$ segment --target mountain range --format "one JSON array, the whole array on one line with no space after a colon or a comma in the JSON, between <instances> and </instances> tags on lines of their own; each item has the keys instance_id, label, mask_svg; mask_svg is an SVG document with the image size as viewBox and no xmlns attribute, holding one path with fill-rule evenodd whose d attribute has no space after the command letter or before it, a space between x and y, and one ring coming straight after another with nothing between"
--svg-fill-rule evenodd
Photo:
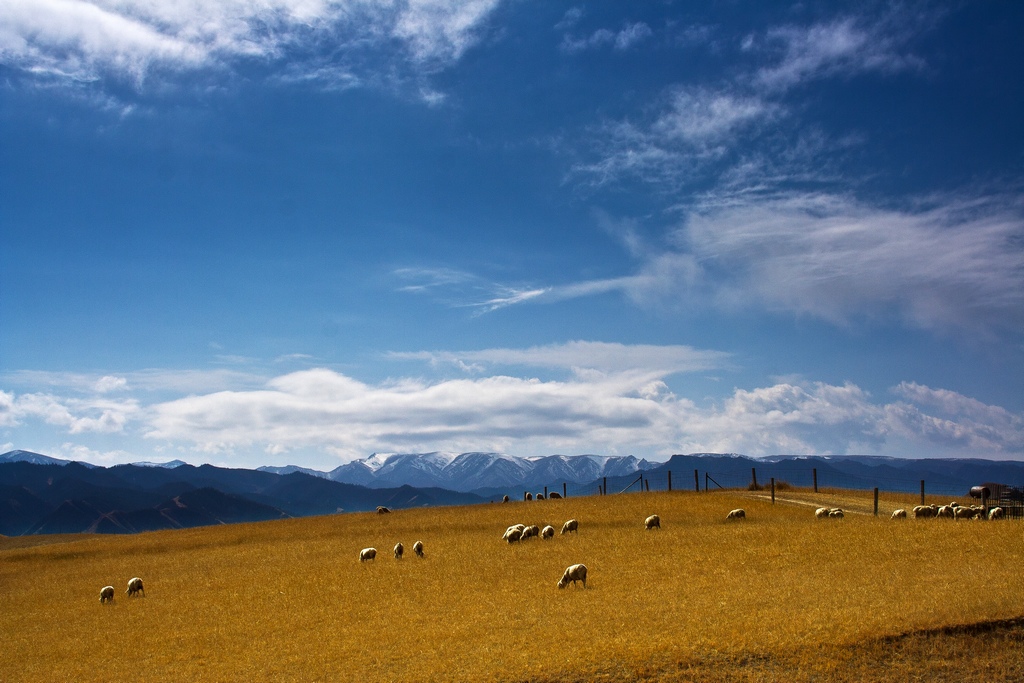
<instances>
[{"instance_id":1,"label":"mountain range","mask_svg":"<svg viewBox=\"0 0 1024 683\"><path fill-rule=\"evenodd\" d=\"M139 463L106 467L64 460L26 451L13 451L0 455L0 535L91 532L120 533L370 510L382 505L393 508L481 503L507 495L518 500L526 491L559 490L573 496L647 488L653 490L747 487L755 478L763 486L772 478L790 485L864 489L917 492L923 480L928 493L965 497L970 487L981 484L1023 488L1024 462L971 459L906 459L870 456L778 456L755 458L737 454L674 455L664 464L628 456L564 455L524 458L495 453L376 454L324 472L296 466L235 469L181 463Z\"/></svg>"}]
</instances>

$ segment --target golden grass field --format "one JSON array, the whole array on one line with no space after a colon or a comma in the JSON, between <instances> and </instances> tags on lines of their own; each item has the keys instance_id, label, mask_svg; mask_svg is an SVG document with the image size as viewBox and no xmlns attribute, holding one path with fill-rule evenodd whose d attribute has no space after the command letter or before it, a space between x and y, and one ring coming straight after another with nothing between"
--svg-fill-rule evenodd
<instances>
[{"instance_id":1,"label":"golden grass field","mask_svg":"<svg viewBox=\"0 0 1024 683\"><path fill-rule=\"evenodd\" d=\"M646 493L333 516L121 536L0 537L0 682L29 681L919 681L945 680L1024 681L1024 527L1017 521L888 520L889 510L914 504L916 496L882 496L879 518L873 517L871 492L786 490L773 506L764 492ZM500 539L506 527L516 522L555 525L574 517L580 520L579 533L509 546ZM589 567L588 588L555 587L564 567L581 561ZM815 521L813 505L840 505L849 512L843 521ZM127 598L125 584L134 575L145 579L146 598ZM99 590L109 583L117 589L113 605L99 604ZM735 506L747 509L747 521L727 523L724 515ZM379 549L375 562L359 563L358 552L369 545ZM646 532L642 519L659 513L663 529ZM397 541L405 542L406 558L396 561L390 550ZM426 559L411 554L414 540L425 542Z\"/></svg>"}]
</instances>

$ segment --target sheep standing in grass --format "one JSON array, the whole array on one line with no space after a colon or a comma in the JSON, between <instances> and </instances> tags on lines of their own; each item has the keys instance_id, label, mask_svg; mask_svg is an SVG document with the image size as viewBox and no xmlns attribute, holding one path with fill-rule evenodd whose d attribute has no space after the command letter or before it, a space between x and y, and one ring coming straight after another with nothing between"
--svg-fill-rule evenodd
<instances>
[{"instance_id":1,"label":"sheep standing in grass","mask_svg":"<svg viewBox=\"0 0 1024 683\"><path fill-rule=\"evenodd\" d=\"M841 508L836 508L829 511L829 518L836 519L844 519L844 512Z\"/></svg>"},{"instance_id":2,"label":"sheep standing in grass","mask_svg":"<svg viewBox=\"0 0 1024 683\"><path fill-rule=\"evenodd\" d=\"M655 514L646 518L644 523L646 530L650 530L656 528L660 529L660 517Z\"/></svg>"},{"instance_id":3,"label":"sheep standing in grass","mask_svg":"<svg viewBox=\"0 0 1024 683\"><path fill-rule=\"evenodd\" d=\"M404 552L404 545L400 542L394 546L394 555L396 559L402 559Z\"/></svg>"},{"instance_id":4,"label":"sheep standing in grass","mask_svg":"<svg viewBox=\"0 0 1024 683\"><path fill-rule=\"evenodd\" d=\"M382 514L391 513L390 509L384 506L377 506L376 510L378 514Z\"/></svg>"},{"instance_id":5,"label":"sheep standing in grass","mask_svg":"<svg viewBox=\"0 0 1024 683\"><path fill-rule=\"evenodd\" d=\"M561 499L562 495L556 492L550 492L548 496L549 499Z\"/></svg>"},{"instance_id":6,"label":"sheep standing in grass","mask_svg":"<svg viewBox=\"0 0 1024 683\"><path fill-rule=\"evenodd\" d=\"M377 549L370 547L370 548L366 548L360 551L359 558L360 562L363 562L371 560L375 560Z\"/></svg>"},{"instance_id":7,"label":"sheep standing in grass","mask_svg":"<svg viewBox=\"0 0 1024 683\"><path fill-rule=\"evenodd\" d=\"M541 535L542 539L549 539L553 537L555 532L554 528L550 525L546 525L541 531Z\"/></svg>"},{"instance_id":8,"label":"sheep standing in grass","mask_svg":"<svg viewBox=\"0 0 1024 683\"><path fill-rule=\"evenodd\" d=\"M907 513L905 509L897 509L892 512L891 517L892 520L905 519L907 518Z\"/></svg>"},{"instance_id":9,"label":"sheep standing in grass","mask_svg":"<svg viewBox=\"0 0 1024 683\"><path fill-rule=\"evenodd\" d=\"M425 557L423 548L424 548L422 541L417 540L413 546L413 550L416 555L421 558Z\"/></svg>"},{"instance_id":10,"label":"sheep standing in grass","mask_svg":"<svg viewBox=\"0 0 1024 683\"><path fill-rule=\"evenodd\" d=\"M113 602L114 598L115 590L113 586L106 586L101 589L100 596L100 602L103 603L109 602Z\"/></svg>"},{"instance_id":11,"label":"sheep standing in grass","mask_svg":"<svg viewBox=\"0 0 1024 683\"><path fill-rule=\"evenodd\" d=\"M520 541L522 538L522 530L514 526L508 528L503 536L503 540L504 540L509 544Z\"/></svg>"},{"instance_id":12,"label":"sheep standing in grass","mask_svg":"<svg viewBox=\"0 0 1024 683\"><path fill-rule=\"evenodd\" d=\"M582 583L584 588L586 588L587 567L582 564L574 564L567 568L558 582L557 585L560 590L564 588L571 582L574 586L578 580Z\"/></svg>"},{"instance_id":13,"label":"sheep standing in grass","mask_svg":"<svg viewBox=\"0 0 1024 683\"><path fill-rule=\"evenodd\" d=\"M569 532L574 532L578 533L578 520L574 519L570 519L564 523L561 529L560 534L565 534Z\"/></svg>"},{"instance_id":14,"label":"sheep standing in grass","mask_svg":"<svg viewBox=\"0 0 1024 683\"><path fill-rule=\"evenodd\" d=\"M510 500L508 495L507 494L503 496L502 502L504 503L508 503L509 501Z\"/></svg>"},{"instance_id":15,"label":"sheep standing in grass","mask_svg":"<svg viewBox=\"0 0 1024 683\"><path fill-rule=\"evenodd\" d=\"M745 509L734 509L728 513L726 520L745 520Z\"/></svg>"},{"instance_id":16,"label":"sheep standing in grass","mask_svg":"<svg viewBox=\"0 0 1024 683\"><path fill-rule=\"evenodd\" d=\"M937 511L935 516L941 518L947 518L954 519L955 515L954 508L948 505L944 505L939 507Z\"/></svg>"},{"instance_id":17,"label":"sheep standing in grass","mask_svg":"<svg viewBox=\"0 0 1024 683\"><path fill-rule=\"evenodd\" d=\"M1005 518L1005 512L1004 508L1000 507L993 507L988 514L988 520L994 520L1001 519Z\"/></svg>"},{"instance_id":18,"label":"sheep standing in grass","mask_svg":"<svg viewBox=\"0 0 1024 683\"><path fill-rule=\"evenodd\" d=\"M145 597L145 592L142 579L138 577L134 577L128 581L126 593L130 596L128 597L136 596L140 593Z\"/></svg>"},{"instance_id":19,"label":"sheep standing in grass","mask_svg":"<svg viewBox=\"0 0 1024 683\"><path fill-rule=\"evenodd\" d=\"M828 518L830 512L830 508L824 507L816 508L815 515L816 519L821 519Z\"/></svg>"},{"instance_id":20,"label":"sheep standing in grass","mask_svg":"<svg viewBox=\"0 0 1024 683\"><path fill-rule=\"evenodd\" d=\"M924 505L918 505L913 508L913 513L915 518L932 518L936 516L937 510L936 506Z\"/></svg>"}]
</instances>

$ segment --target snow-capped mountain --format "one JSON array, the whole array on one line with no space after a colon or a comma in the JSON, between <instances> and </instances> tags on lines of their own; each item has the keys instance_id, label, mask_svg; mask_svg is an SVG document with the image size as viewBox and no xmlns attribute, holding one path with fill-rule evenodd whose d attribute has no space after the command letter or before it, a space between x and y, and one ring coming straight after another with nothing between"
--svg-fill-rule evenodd
<instances>
[{"instance_id":1,"label":"snow-capped mountain","mask_svg":"<svg viewBox=\"0 0 1024 683\"><path fill-rule=\"evenodd\" d=\"M168 462L161 462L143 461L130 463L134 465L144 467L153 467L158 468L173 469L186 464L184 461L176 459Z\"/></svg>"},{"instance_id":2,"label":"snow-capped mountain","mask_svg":"<svg viewBox=\"0 0 1024 683\"><path fill-rule=\"evenodd\" d=\"M56 458L24 450L14 450L0 455L0 462L26 462L34 464L47 465L65 465L73 461ZM94 465L82 462L81 464L89 468L95 467Z\"/></svg>"},{"instance_id":3,"label":"snow-capped mountain","mask_svg":"<svg viewBox=\"0 0 1024 683\"><path fill-rule=\"evenodd\" d=\"M378 454L340 466L328 473L328 478L336 481L378 488L406 485L418 487L438 487L458 491L472 491L481 489L530 488L563 483L586 483L605 476L625 475L655 466L647 461L630 456L558 455L524 458L498 453L475 452L458 454L441 452L419 454Z\"/></svg>"}]
</instances>

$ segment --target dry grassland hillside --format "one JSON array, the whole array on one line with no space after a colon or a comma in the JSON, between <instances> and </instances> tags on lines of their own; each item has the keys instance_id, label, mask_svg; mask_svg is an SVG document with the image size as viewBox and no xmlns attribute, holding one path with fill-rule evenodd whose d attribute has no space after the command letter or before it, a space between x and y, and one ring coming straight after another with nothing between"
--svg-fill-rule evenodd
<instances>
[{"instance_id":1,"label":"dry grassland hillside","mask_svg":"<svg viewBox=\"0 0 1024 683\"><path fill-rule=\"evenodd\" d=\"M913 506L914 496L885 498L875 519L870 493L836 492L821 494L789 490L774 505L761 495L738 491L635 494L333 516L110 537L82 536L0 539L1 628L0 681L773 681L1024 680L1024 527L1017 521L888 520L892 507ZM500 539L511 523L561 526L569 517L580 520L579 532L509 545ZM587 588L556 588L561 572L573 562L589 566ZM845 520L814 520L813 505L840 502L849 510ZM146 597L126 597L126 582L135 575L144 578ZM109 583L117 588L114 604L100 605L98 591ZM642 520L654 512L661 516L662 530L645 531ZM725 522L728 510L745 507L746 521ZM359 550L376 546L377 560L359 563ZM407 549L403 560L395 560L390 549L401 540ZM425 559L410 552L415 540L425 543Z\"/></svg>"}]
</instances>

